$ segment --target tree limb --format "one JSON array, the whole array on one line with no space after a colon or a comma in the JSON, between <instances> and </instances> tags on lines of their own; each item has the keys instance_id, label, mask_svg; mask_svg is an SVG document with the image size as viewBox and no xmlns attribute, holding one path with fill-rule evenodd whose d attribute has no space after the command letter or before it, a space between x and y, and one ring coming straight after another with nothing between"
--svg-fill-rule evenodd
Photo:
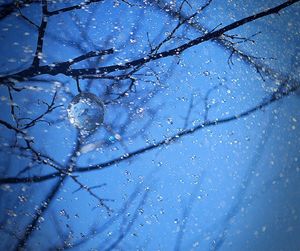
<instances>
[{"instance_id":1,"label":"tree limb","mask_svg":"<svg viewBox=\"0 0 300 251\"><path fill-rule=\"evenodd\" d=\"M85 167L76 167L73 169L73 173L81 173L93 171L97 170L101 170L137 156L160 147L176 142L180 138L192 134L205 128L210 127L216 126L237 120L248 116L268 106L281 99L290 95L294 92L300 88L299 84L295 82L295 85L286 87L286 89L279 92L273 93L270 97L265 99L261 102L255 106L245 111L238 114L223 118L213 120L205 121L199 125L182 131L166 139L145 147L116 158L112 160L103 163ZM60 176L62 174L59 172L54 172L48 175L27 177L22 178L14 177L9 177L0 179L0 184L8 184L31 183L37 183L52 179Z\"/></svg>"}]
</instances>

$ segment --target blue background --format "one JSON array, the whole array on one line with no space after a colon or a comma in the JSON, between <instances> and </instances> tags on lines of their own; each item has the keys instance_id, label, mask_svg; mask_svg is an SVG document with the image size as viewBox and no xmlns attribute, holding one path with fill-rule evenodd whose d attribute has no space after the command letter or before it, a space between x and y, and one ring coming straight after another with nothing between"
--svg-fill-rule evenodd
<instances>
[{"instance_id":1,"label":"blue background","mask_svg":"<svg viewBox=\"0 0 300 251\"><path fill-rule=\"evenodd\" d=\"M115 212L110 215L104 207L97 207L98 201L83 190L74 193L79 186L70 179L66 180L28 242L28 250L40 250L55 249L65 240L71 244L89 237L88 241L73 250L106 250L128 224L133 223L116 250L255 250L299 250L300 214L300 165L299 94L297 92L246 117L230 122L206 128L180 138L175 142L126 160L102 170L80 173L78 179L87 186L107 185L94 190L100 197L113 200L105 203ZM233 64L230 68L227 61L230 54L222 45L212 41L208 41L185 51L180 57L171 57L147 64L139 73L137 90L111 104L114 94L108 95L105 88L113 83L107 79L81 80L81 88L97 95L106 103L104 124L113 129L108 130L103 127L82 143L91 150L78 152L77 166L82 167L105 162L171 136L184 129L199 125L203 122L205 112L204 97L211 90L208 101L211 106L208 115L209 120L220 119L238 114L256 105L270 95L284 79L277 76L261 78L254 68L238 57L233 57ZM119 52L104 57L99 62L95 59L75 65L77 68L108 65L142 57L149 52L148 35L153 44L158 44L178 22L150 1L136 2L132 7L123 2L105 1L101 3L92 4L84 10L78 10L51 17L45 35L42 60L44 64L68 60L91 50L116 48ZM62 75L52 76L45 75L19 85L29 87L24 91L14 94L20 117L34 117L44 111L45 107L40 101L50 102L54 92L58 89L57 104L63 105L45 118L53 124L39 123L27 131L34 139L36 147L62 164L67 162L76 140L76 131L66 118L66 109L73 96L78 94L75 80ZM246 37L261 31L254 39L255 43L241 43L238 48L250 55L266 58L257 61L290 80L299 81L299 34L300 28L299 15L300 5L296 4L275 15L268 16L229 32ZM1 249L9 250L17 243L14 234L21 236L42 201L55 182L51 180L35 184L1 185ZM0 55L1 75L15 72L30 65L35 47L37 35L34 27L15 14L0 21ZM226 25L240 19L281 3L275 0L258 1L215 1L194 20L211 30L219 24ZM31 160L14 153L7 145L13 144L16 134L2 127L0 132L2 177L16 176ZM1 85L0 118L13 124L8 97L7 88ZM41 13L39 4L33 4L21 11L34 22L39 23ZM46 174L54 171L50 166L38 165L25 172L23 176ZM187 24L180 29L177 34L192 39L202 34ZM109 222L102 232L100 228L114 216L128 199L130 204L114 222ZM68 6L72 3L50 3L48 9L53 10ZM162 48L172 48L186 41L178 39ZM122 82L112 90L118 93L126 87L126 82ZM139 192L134 200L128 198L137 188ZM147 199L139 206L145 191L149 191ZM116 133L123 138L119 141L110 139ZM193 13L186 3L183 9L186 13ZM191 5L197 7L197 1L190 1ZM95 235L89 236L91 229L95 229ZM159 81L152 75L154 71L159 77ZM189 112L190 103L194 108Z\"/></svg>"}]
</instances>

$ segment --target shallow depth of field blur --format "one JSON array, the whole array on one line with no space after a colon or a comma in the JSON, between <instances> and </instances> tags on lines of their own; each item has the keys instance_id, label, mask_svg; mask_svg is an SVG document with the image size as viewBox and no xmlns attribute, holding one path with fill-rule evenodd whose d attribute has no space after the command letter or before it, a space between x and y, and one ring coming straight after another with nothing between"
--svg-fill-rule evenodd
<instances>
[{"instance_id":1,"label":"shallow depth of field blur","mask_svg":"<svg viewBox=\"0 0 300 251\"><path fill-rule=\"evenodd\" d=\"M113 50L103 55L98 54L71 65L71 69L92 69L107 66L121 66L132 61L172 49L244 18L282 4L282 0L171 1L167 0L44 1L0 1L0 80L5 84L0 84L0 250L17 250L20 246L27 250L272 250L295 251L300 249L300 89L300 2L282 9L278 14L268 15L189 48L178 55L172 55L124 70L72 76L66 68L56 74L37 74L21 80L14 80L16 73L47 65L51 68L61 62L69 62L92 51ZM93 93L101 102L91 110L88 106L74 114L84 130L70 119L70 102L81 92ZM46 3L49 12L74 6L78 8L47 16L42 48L36 55L42 14ZM45 180L30 180L30 177L47 177ZM14 6L8 13L7 6ZM39 64L33 64L34 57Z\"/></svg>"}]
</instances>

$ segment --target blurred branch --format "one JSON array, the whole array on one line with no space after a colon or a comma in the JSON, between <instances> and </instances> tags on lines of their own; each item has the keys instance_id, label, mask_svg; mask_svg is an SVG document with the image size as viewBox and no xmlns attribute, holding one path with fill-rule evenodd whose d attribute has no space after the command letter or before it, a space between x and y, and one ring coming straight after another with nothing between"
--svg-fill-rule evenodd
<instances>
[{"instance_id":1,"label":"blurred branch","mask_svg":"<svg viewBox=\"0 0 300 251\"><path fill-rule=\"evenodd\" d=\"M15 248L16 251L24 248L38 225L40 217L42 217L53 201L55 197L60 190L68 176L67 174L61 174L61 175L59 179L52 188L50 192L47 195L43 202L41 203L39 208L37 209L35 214L31 222L26 227L23 235L18 242L16 247ZM72 169L77 159L76 156L77 152L80 147L80 141L81 140L77 139L75 148L74 149L66 164L66 170Z\"/></svg>"},{"instance_id":2,"label":"blurred branch","mask_svg":"<svg viewBox=\"0 0 300 251\"><path fill-rule=\"evenodd\" d=\"M94 57L100 57L106 55L108 55L114 53L114 49L112 48L105 50L91 51L83 55L77 57L73 59L68 60L67 62L61 63L58 65L67 65L63 67L68 67L74 64L85 60Z\"/></svg>"},{"instance_id":3,"label":"blurred branch","mask_svg":"<svg viewBox=\"0 0 300 251\"><path fill-rule=\"evenodd\" d=\"M46 115L50 113L54 110L58 108L64 106L62 105L55 105L55 101L57 94L57 90L54 94L50 104L49 104L46 102L42 101L42 103L46 105L47 107L46 111L41 114L35 118L34 119L26 118L22 118L18 119L18 122L25 120L29 120L31 122L24 124L22 124L22 130L28 129L29 128L33 126L37 123L42 121L44 122L48 122L44 120L42 120Z\"/></svg>"},{"instance_id":4,"label":"blurred branch","mask_svg":"<svg viewBox=\"0 0 300 251\"><path fill-rule=\"evenodd\" d=\"M79 240L73 243L64 242L63 245L57 245L54 249L50 249L52 250L69 249L78 248L84 244L92 240L97 236L101 234L115 223L117 222L119 218L125 215L133 205L135 200L137 200L138 197L143 187L142 184L139 184L130 195L128 198L117 212L113 212L112 215L110 215L108 220L100 225L96 222L93 227L91 227L88 233ZM145 195L148 191L148 190L146 187L142 194L140 201L140 205L144 199ZM149 179L144 179L147 180Z\"/></svg>"},{"instance_id":5,"label":"blurred branch","mask_svg":"<svg viewBox=\"0 0 300 251\"><path fill-rule=\"evenodd\" d=\"M103 207L108 211L106 212L111 213L112 211L112 209L107 206L105 202L109 200L101 198L98 195L93 192L91 187L88 186L83 184L83 183L78 180L78 178L72 175L70 175L70 176L75 183L79 185L79 189L81 189L87 191L92 197L96 198L99 203L99 206ZM98 185L97 187L99 187Z\"/></svg>"},{"instance_id":6,"label":"blurred branch","mask_svg":"<svg viewBox=\"0 0 300 251\"><path fill-rule=\"evenodd\" d=\"M17 129L19 127L19 123L18 123L19 121L16 114L15 109L15 107L19 108L14 101L13 95L12 94L11 87L8 86L8 91L10 103L11 111L10 110L13 120L15 121Z\"/></svg>"},{"instance_id":7,"label":"blurred branch","mask_svg":"<svg viewBox=\"0 0 300 251\"><path fill-rule=\"evenodd\" d=\"M17 128L5 121L0 119L0 124L4 126L9 129L21 134L25 135L25 133L21 130Z\"/></svg>"},{"instance_id":8,"label":"blurred branch","mask_svg":"<svg viewBox=\"0 0 300 251\"><path fill-rule=\"evenodd\" d=\"M40 3L43 1L41 0L26 0L18 1L18 0L10 3L1 5L0 8L0 20L11 15L14 11L18 9L19 10L33 3ZM103 0L86 0L84 1L83 1L79 4L73 6L67 7L52 11L47 11L44 13L48 15L46 16L53 16L67 12L71 11L76 10L84 9L87 6L93 3L103 2Z\"/></svg>"},{"instance_id":9,"label":"blurred branch","mask_svg":"<svg viewBox=\"0 0 300 251\"><path fill-rule=\"evenodd\" d=\"M34 231L35 231L38 224L39 224L39 220L48 208L51 202L52 202L56 195L59 191L63 183L67 176L62 177L64 178L59 179L48 194L47 195L45 199L41 204L33 218L31 222L29 223L25 229L23 237L18 240L17 247L16 245L15 250L17 251L25 247L26 244L29 239Z\"/></svg>"},{"instance_id":10,"label":"blurred branch","mask_svg":"<svg viewBox=\"0 0 300 251\"><path fill-rule=\"evenodd\" d=\"M10 15L17 9L22 8L27 5L35 2L39 2L40 1L32 0L25 0L21 1L13 1L10 3L4 4L0 6L0 20L5 18L6 17Z\"/></svg>"},{"instance_id":11,"label":"blurred branch","mask_svg":"<svg viewBox=\"0 0 300 251\"><path fill-rule=\"evenodd\" d=\"M120 243L129 233L139 215L141 209L145 203L149 194L149 189L146 189L139 203L134 212L132 217L127 221L129 221L127 225L123 226L121 226L125 228L121 230L119 235L115 241L110 245L104 249L103 249L104 251L115 250Z\"/></svg>"},{"instance_id":12,"label":"blurred branch","mask_svg":"<svg viewBox=\"0 0 300 251\"><path fill-rule=\"evenodd\" d=\"M206 92L203 102L204 100L204 116L203 114L204 119L202 120L207 121L208 121L208 119L209 111L210 111L212 107L216 105L216 102L210 103L210 97L212 93L213 92L220 89L222 87L227 89L227 87L226 86L222 84L217 84L219 85L216 85L208 90L207 93Z\"/></svg>"},{"instance_id":13,"label":"blurred branch","mask_svg":"<svg viewBox=\"0 0 300 251\"><path fill-rule=\"evenodd\" d=\"M211 249L215 251L220 250L227 238L227 235L230 228L232 219L240 213L240 209L243 205L245 207L251 203L246 200L246 195L254 178L262 158L265 156L264 152L269 150L265 148L274 128L274 116L272 116L263 132L267 132L262 134L261 139L256 143L257 151L254 152L254 156L251 159L250 163L243 180L235 196L234 197L235 199L231 205L231 206L220 222L218 222L217 226L214 226L214 229L218 229L216 236L211 243ZM257 199L257 196L253 196L252 197Z\"/></svg>"},{"instance_id":14,"label":"blurred branch","mask_svg":"<svg viewBox=\"0 0 300 251\"><path fill-rule=\"evenodd\" d=\"M204 177L204 174L202 174L200 179L197 182L197 184L190 195L190 199L188 201L184 206L180 223L179 227L179 231L178 231L175 243L174 251L178 251L181 250L181 245L189 218L194 204L197 197L196 197L199 192L200 188L202 184L202 181Z\"/></svg>"},{"instance_id":15,"label":"blurred branch","mask_svg":"<svg viewBox=\"0 0 300 251\"><path fill-rule=\"evenodd\" d=\"M32 21L24 15L19 7L17 7L19 14L19 16L23 18L25 20L30 24L34 26L35 28L39 29L39 26Z\"/></svg>"},{"instance_id":16,"label":"blurred branch","mask_svg":"<svg viewBox=\"0 0 300 251\"><path fill-rule=\"evenodd\" d=\"M231 35L223 34L222 36L211 39L224 49L230 52L230 55L228 59L228 64L230 68L233 63L232 58L234 55L239 57L242 60L247 63L251 66L254 67L261 77L264 81L263 73L267 75L273 79L277 76L282 79L285 76L278 76L282 74L280 74L269 67L267 65L260 62L257 60L262 60L265 58L256 57L248 54L241 50L236 48L234 43L227 38L231 36L233 38ZM184 13L181 9L177 10L175 9L165 1L161 0L152 0L151 2L160 9L162 10L170 16L177 19L182 20L186 19L186 15ZM196 30L204 34L213 32L203 25L197 20L191 20L193 21L186 23L191 27ZM214 30L220 26L217 26ZM234 35L235 38L238 35Z\"/></svg>"},{"instance_id":17,"label":"blurred branch","mask_svg":"<svg viewBox=\"0 0 300 251\"><path fill-rule=\"evenodd\" d=\"M157 53L162 46L167 42L174 38L174 35L179 28L183 25L189 22L206 8L209 6L212 1L213 0L208 0L208 1L191 15L185 18L181 19L179 19L178 23L175 27L171 32L169 32L168 36L162 41L154 48L151 48L151 53L149 54L157 54ZM186 3L186 1L183 1L180 7L180 11L181 10L184 3ZM151 45L150 47L152 47Z\"/></svg>"},{"instance_id":18,"label":"blurred branch","mask_svg":"<svg viewBox=\"0 0 300 251\"><path fill-rule=\"evenodd\" d=\"M52 16L60 14L71 11L76 10L84 9L87 6L93 3L103 2L105 0L84 0L86 1L82 1L80 4L64 8L53 11L47 11L47 15L50 16Z\"/></svg>"}]
</instances>

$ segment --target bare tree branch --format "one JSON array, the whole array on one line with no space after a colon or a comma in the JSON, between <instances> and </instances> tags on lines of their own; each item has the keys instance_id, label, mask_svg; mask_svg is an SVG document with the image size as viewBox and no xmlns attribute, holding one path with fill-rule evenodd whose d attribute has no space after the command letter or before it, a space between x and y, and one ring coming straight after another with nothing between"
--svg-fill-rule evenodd
<instances>
[{"instance_id":1,"label":"bare tree branch","mask_svg":"<svg viewBox=\"0 0 300 251\"><path fill-rule=\"evenodd\" d=\"M71 11L76 10L85 9L83 8L93 3L103 2L103 0L87 0L80 3L80 4L68 7L53 11L47 11L47 15L50 16L52 16L60 14Z\"/></svg>"},{"instance_id":2,"label":"bare tree branch","mask_svg":"<svg viewBox=\"0 0 300 251\"><path fill-rule=\"evenodd\" d=\"M291 0L283 3L275 7L269 9L247 17L234 22L224 27L211 32L190 41L173 49L151 55L125 63L121 65L114 65L95 68L73 69L69 69L65 67L67 65L56 64L49 66L49 65L31 68L12 75L6 76L2 76L0 79L0 84L7 84L16 81L20 81L34 77L34 76L46 74L52 75L56 75L60 73L66 75L66 76L77 77L84 75L95 75L100 77L108 73L117 71L130 69L130 68L143 65L152 61L168 57L173 56L179 55L186 50L192 47L200 44L206 41L217 38L229 31L237 28L241 26L259 19L266 16L273 14L278 14L281 10L286 8L300 1L300 0Z\"/></svg>"},{"instance_id":3,"label":"bare tree branch","mask_svg":"<svg viewBox=\"0 0 300 251\"><path fill-rule=\"evenodd\" d=\"M38 29L38 34L36 50L34 56L32 64L32 68L33 67L37 68L38 67L40 63L40 59L43 57L42 53L44 41L44 38L46 30L48 19L47 14L48 8L47 4L47 0L42 0L42 18L41 23Z\"/></svg>"},{"instance_id":4,"label":"bare tree branch","mask_svg":"<svg viewBox=\"0 0 300 251\"><path fill-rule=\"evenodd\" d=\"M156 143L132 152L126 154L113 160L109 161L99 164L86 167L77 167L73 169L73 173L77 173L88 172L96 170L101 170L108 167L114 166L114 165L139 155L163 146L168 145L175 142L180 138L194 133L205 128L219 125L240 119L248 116L264 108L285 97L290 95L294 92L300 88L297 84L293 86L289 86L281 92L275 93L268 98L251 108L238 114L224 118L206 121L197 126L184 130L164 140L162 140ZM9 177L0 179L0 184L34 183L39 182L45 181L60 176L60 172L55 172L50 174L41 176L23 177L25 178Z\"/></svg>"}]
</instances>

